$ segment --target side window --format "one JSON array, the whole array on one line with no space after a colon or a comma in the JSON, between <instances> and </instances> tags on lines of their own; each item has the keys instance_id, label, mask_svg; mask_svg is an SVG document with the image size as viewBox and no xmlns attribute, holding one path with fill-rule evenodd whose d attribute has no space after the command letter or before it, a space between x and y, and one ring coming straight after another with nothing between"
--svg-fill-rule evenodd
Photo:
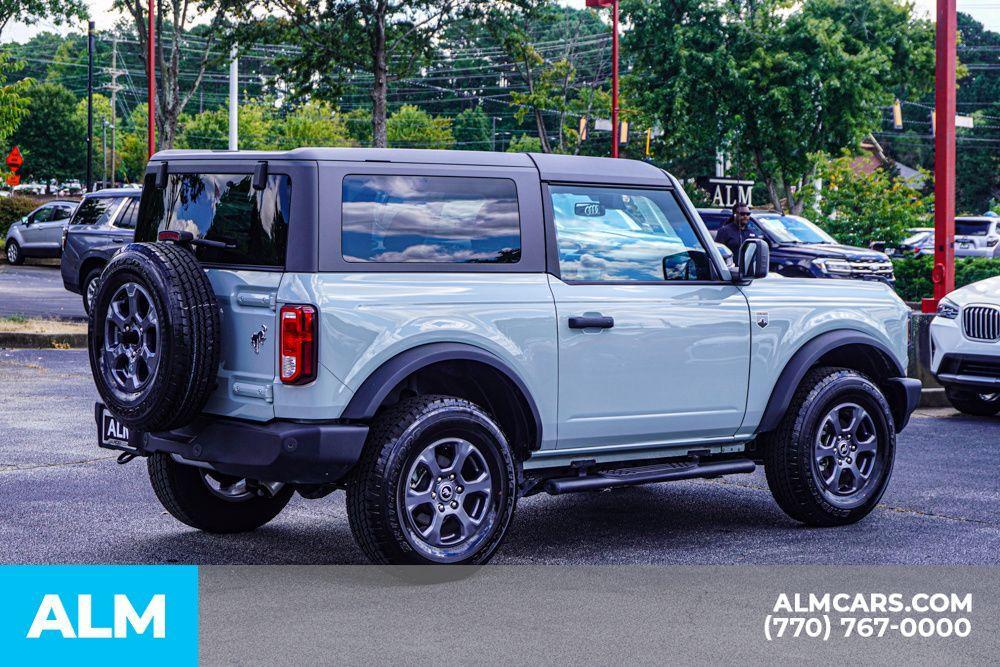
<instances>
[{"instance_id":1,"label":"side window","mask_svg":"<svg viewBox=\"0 0 1000 667\"><path fill-rule=\"evenodd\" d=\"M521 237L516 186L511 179L493 178L387 175L349 175L343 180L342 253L347 262L424 263L517 263L521 256Z\"/></svg>"},{"instance_id":2,"label":"side window","mask_svg":"<svg viewBox=\"0 0 1000 667\"><path fill-rule=\"evenodd\" d=\"M115 226L124 229L135 229L138 206L138 200L134 198L130 198L123 211L115 222Z\"/></svg>"},{"instance_id":3,"label":"side window","mask_svg":"<svg viewBox=\"0 0 1000 667\"><path fill-rule=\"evenodd\" d=\"M668 191L622 188L553 185L550 190L558 246L561 276L564 280L589 282L618 281L711 280L713 276L709 257L673 194Z\"/></svg>"},{"instance_id":4,"label":"side window","mask_svg":"<svg viewBox=\"0 0 1000 667\"><path fill-rule=\"evenodd\" d=\"M49 206L37 210L30 220L34 223L38 223L50 221L53 213L53 207Z\"/></svg>"},{"instance_id":5,"label":"side window","mask_svg":"<svg viewBox=\"0 0 1000 667\"><path fill-rule=\"evenodd\" d=\"M121 200L118 198L106 198L92 197L84 200L78 208L71 224L97 225L101 224L105 224L116 209Z\"/></svg>"},{"instance_id":6,"label":"side window","mask_svg":"<svg viewBox=\"0 0 1000 667\"><path fill-rule=\"evenodd\" d=\"M71 217L73 211L72 208L65 206L58 206L53 208L53 214L51 220L56 221L64 220Z\"/></svg>"}]
</instances>

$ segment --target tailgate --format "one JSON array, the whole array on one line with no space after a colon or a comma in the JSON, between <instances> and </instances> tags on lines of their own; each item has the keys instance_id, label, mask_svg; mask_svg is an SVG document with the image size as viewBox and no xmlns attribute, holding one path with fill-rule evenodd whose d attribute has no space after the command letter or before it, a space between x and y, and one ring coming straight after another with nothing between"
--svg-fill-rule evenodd
<instances>
[{"instance_id":1,"label":"tailgate","mask_svg":"<svg viewBox=\"0 0 1000 667\"><path fill-rule=\"evenodd\" d=\"M276 296L283 273L276 271L227 270L214 268L207 271L221 309L221 359L218 377L218 385L205 407L205 412L232 417L264 421L274 418L273 400L276 365L277 318L275 310Z\"/></svg>"}]
</instances>

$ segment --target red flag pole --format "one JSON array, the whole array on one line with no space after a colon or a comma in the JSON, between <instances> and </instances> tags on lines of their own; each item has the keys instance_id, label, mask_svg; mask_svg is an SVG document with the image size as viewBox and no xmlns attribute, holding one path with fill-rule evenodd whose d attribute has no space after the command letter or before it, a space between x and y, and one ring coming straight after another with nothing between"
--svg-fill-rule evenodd
<instances>
[{"instance_id":1,"label":"red flag pole","mask_svg":"<svg viewBox=\"0 0 1000 667\"><path fill-rule=\"evenodd\" d=\"M939 301L954 289L955 269L954 259L955 173L956 149L955 130L956 94L957 31L956 0L937 0L936 48L935 133L935 193L934 204L935 238L934 268L932 274L934 289L933 298L923 300L921 309L925 312L935 312Z\"/></svg>"},{"instance_id":2,"label":"red flag pole","mask_svg":"<svg viewBox=\"0 0 1000 667\"><path fill-rule=\"evenodd\" d=\"M148 13L147 61L147 84L148 106L148 154L151 158L156 149L155 126L155 94L156 90L155 83L155 64L154 55L155 45L154 16L156 8L156 0L149 0Z\"/></svg>"}]
</instances>

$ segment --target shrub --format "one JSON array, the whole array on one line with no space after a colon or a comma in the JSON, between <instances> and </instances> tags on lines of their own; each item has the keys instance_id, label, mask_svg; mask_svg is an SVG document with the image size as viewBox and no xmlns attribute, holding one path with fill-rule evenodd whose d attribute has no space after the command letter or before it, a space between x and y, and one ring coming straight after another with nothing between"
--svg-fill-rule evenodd
<instances>
[{"instance_id":1,"label":"shrub","mask_svg":"<svg viewBox=\"0 0 1000 667\"><path fill-rule=\"evenodd\" d=\"M23 196L14 195L10 197L0 198L0 243L4 239L10 226L39 206L39 202L32 198Z\"/></svg>"},{"instance_id":2,"label":"shrub","mask_svg":"<svg viewBox=\"0 0 1000 667\"><path fill-rule=\"evenodd\" d=\"M933 284L931 278L933 266L933 255L922 255L918 257L893 260L896 280L896 291L903 300L912 302L933 296ZM1000 275L1000 259L972 258L957 258L956 263L955 287L961 287L988 278Z\"/></svg>"},{"instance_id":3,"label":"shrub","mask_svg":"<svg viewBox=\"0 0 1000 667\"><path fill-rule=\"evenodd\" d=\"M842 157L822 163L819 173L823 180L821 195L821 213L815 221L843 244L866 247L873 241L883 241L890 244L897 243L907 236L907 229L927 224L931 200L902 181L893 178L883 169L877 169L871 174L855 169L853 157Z\"/></svg>"}]
</instances>

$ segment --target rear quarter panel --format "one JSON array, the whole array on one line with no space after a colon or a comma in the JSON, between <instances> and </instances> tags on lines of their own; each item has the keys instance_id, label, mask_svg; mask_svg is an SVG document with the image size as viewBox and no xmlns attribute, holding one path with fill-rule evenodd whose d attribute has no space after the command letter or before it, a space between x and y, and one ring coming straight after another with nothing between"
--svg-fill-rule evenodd
<instances>
[{"instance_id":1,"label":"rear quarter panel","mask_svg":"<svg viewBox=\"0 0 1000 667\"><path fill-rule=\"evenodd\" d=\"M337 418L365 379L382 364L407 349L434 342L465 343L491 352L518 373L537 405L543 424L543 449L556 447L557 354L556 321L553 299L545 274L497 273L322 273L318 274L285 274L278 296L279 303L312 303L320 310L320 366L338 380L322 392L300 390L309 388L278 386L275 393L275 417Z\"/></svg>"},{"instance_id":2,"label":"rear quarter panel","mask_svg":"<svg viewBox=\"0 0 1000 667\"><path fill-rule=\"evenodd\" d=\"M781 372L793 355L808 341L826 332L845 329L867 334L889 348L903 368L907 368L907 324L910 310L888 286L880 283L851 280L769 278L755 281L743 289L749 302L751 319L751 357L747 412L738 435L748 437L754 433ZM762 328L757 322L766 313L767 325Z\"/></svg>"}]
</instances>

